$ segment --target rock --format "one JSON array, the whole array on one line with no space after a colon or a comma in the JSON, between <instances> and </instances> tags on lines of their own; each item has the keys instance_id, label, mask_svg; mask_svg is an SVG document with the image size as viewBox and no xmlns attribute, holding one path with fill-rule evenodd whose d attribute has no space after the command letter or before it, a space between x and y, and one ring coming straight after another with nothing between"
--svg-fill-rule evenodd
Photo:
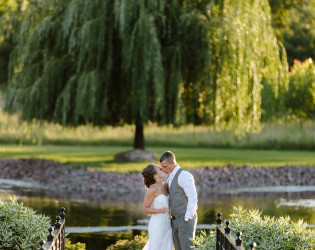
<instances>
[{"instance_id":1,"label":"rock","mask_svg":"<svg viewBox=\"0 0 315 250\"><path fill-rule=\"evenodd\" d=\"M149 151L137 149L129 151L120 153L119 153L114 156L115 162L141 162L145 161L150 162L155 162L157 158L157 155L154 153Z\"/></svg>"},{"instance_id":2,"label":"rock","mask_svg":"<svg viewBox=\"0 0 315 250\"><path fill-rule=\"evenodd\" d=\"M54 197L83 198L96 200L101 199L118 200L125 200L134 201L132 199L143 200L145 190L142 179L141 173L120 173L101 171L90 169L86 170L72 168L71 165L63 165L59 162L37 159L0 159L0 179L8 179L26 181L49 188L49 192L43 191L47 195ZM198 192L206 193L210 191L214 192L221 189L243 187L251 187L281 185L285 186L290 185L315 185L315 166L306 166L266 167L226 166L226 167L195 168L188 171L193 174ZM156 160L150 159L151 162Z\"/></svg>"}]
</instances>

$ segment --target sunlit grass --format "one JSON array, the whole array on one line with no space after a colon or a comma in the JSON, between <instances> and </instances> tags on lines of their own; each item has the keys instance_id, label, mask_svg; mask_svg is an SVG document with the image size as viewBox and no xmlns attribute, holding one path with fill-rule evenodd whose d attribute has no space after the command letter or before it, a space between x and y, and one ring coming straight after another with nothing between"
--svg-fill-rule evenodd
<instances>
[{"instance_id":1,"label":"sunlit grass","mask_svg":"<svg viewBox=\"0 0 315 250\"><path fill-rule=\"evenodd\" d=\"M221 166L229 164L240 165L276 166L291 165L315 165L315 122L311 121L305 122L301 125L298 121L287 122L279 121L262 125L261 133L245 133L244 137L239 137L226 130L218 131L211 127L200 126L198 127L189 125L178 128L171 126L165 126L159 127L155 124L151 124L145 127L145 137L147 149L154 152L159 156L164 150L171 150L175 152L180 165L188 169L207 166ZM19 120L18 115L9 115L0 111L0 158L40 158L53 160L71 164L77 167L92 168L118 172L135 171L141 171L147 163L114 163L114 154L132 149L134 126L128 125L121 127L106 127L100 128L89 125L74 127L64 127L57 124L35 121L27 123ZM301 149L309 151L299 151ZM282 149L281 151L273 149Z\"/></svg>"},{"instance_id":2,"label":"sunlit grass","mask_svg":"<svg viewBox=\"0 0 315 250\"><path fill-rule=\"evenodd\" d=\"M199 147L148 147L147 149L156 153L158 156L166 150L171 150L176 154L178 162L181 166L187 169L210 166L223 166L228 164L239 165L247 164L251 166L269 166L300 165L310 165L315 166L315 153L308 151L287 151L234 149L218 149ZM120 172L140 172L148 162L132 163L118 163L114 162L114 154L132 149L131 147L121 146L37 146L27 145L23 146L9 145L4 146L0 146L0 158L41 158L59 161L63 163L68 163L76 167L91 168L102 170Z\"/></svg>"},{"instance_id":3,"label":"sunlit grass","mask_svg":"<svg viewBox=\"0 0 315 250\"><path fill-rule=\"evenodd\" d=\"M281 120L271 123L263 123L260 133L246 132L242 138L226 130L217 130L213 127L185 125L179 128L171 126L165 126L159 127L155 124L150 124L144 127L146 145L152 147L160 146L161 147L171 146L176 147L201 147L224 148L268 149L282 149L315 150L315 121L307 121L302 124L298 121L285 122ZM107 126L101 128L89 125L75 127L66 127L56 124L51 123L34 121L29 123L20 121L17 115L9 115L0 111L0 144L32 145L91 145L126 146L131 147L133 143L134 133L135 128L131 125L127 125L120 127L115 127Z\"/></svg>"}]
</instances>

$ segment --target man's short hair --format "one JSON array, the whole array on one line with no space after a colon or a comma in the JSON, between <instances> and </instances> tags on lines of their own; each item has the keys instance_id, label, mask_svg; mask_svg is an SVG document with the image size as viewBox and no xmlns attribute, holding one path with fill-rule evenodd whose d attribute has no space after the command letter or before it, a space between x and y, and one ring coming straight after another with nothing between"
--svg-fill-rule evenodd
<instances>
[{"instance_id":1,"label":"man's short hair","mask_svg":"<svg viewBox=\"0 0 315 250\"><path fill-rule=\"evenodd\" d=\"M175 161L175 157L174 153L173 153L170 151L165 151L161 156L160 158L160 162L164 162L162 161L167 160L169 162L171 162Z\"/></svg>"}]
</instances>

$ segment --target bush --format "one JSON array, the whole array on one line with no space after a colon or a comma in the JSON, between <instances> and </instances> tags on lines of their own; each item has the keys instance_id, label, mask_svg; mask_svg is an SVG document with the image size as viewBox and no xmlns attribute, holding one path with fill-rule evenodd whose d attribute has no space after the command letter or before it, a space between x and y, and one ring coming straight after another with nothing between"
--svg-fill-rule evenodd
<instances>
[{"instance_id":1,"label":"bush","mask_svg":"<svg viewBox=\"0 0 315 250\"><path fill-rule=\"evenodd\" d=\"M262 250L276 249L295 250L295 249L304 250L315 249L315 232L306 228L308 226L301 220L296 223L292 222L288 216L277 219L273 217L261 215L261 211L255 210L242 210L242 208L234 208L234 212L231 216L231 223L232 235L235 236L237 231L241 231L243 235L243 246L248 246L252 242L256 242L257 246L257 249ZM196 249L215 249L215 233L213 232L207 235L203 232L200 236L197 236L194 242L197 246Z\"/></svg>"},{"instance_id":2,"label":"bush","mask_svg":"<svg viewBox=\"0 0 315 250\"><path fill-rule=\"evenodd\" d=\"M305 119L314 118L315 110L315 66L310 58L302 63L294 59L294 64L291 69L289 81L289 88L285 99L286 99L285 103L290 115L294 115L300 119Z\"/></svg>"},{"instance_id":3,"label":"bush","mask_svg":"<svg viewBox=\"0 0 315 250\"><path fill-rule=\"evenodd\" d=\"M120 240L118 241L114 244L108 247L107 250L142 250L146 243L148 239L148 237L146 236L134 236L136 237L132 240L131 241L127 240Z\"/></svg>"},{"instance_id":4,"label":"bush","mask_svg":"<svg viewBox=\"0 0 315 250\"><path fill-rule=\"evenodd\" d=\"M81 243L79 242L74 244L73 242L73 245L69 239L66 239L65 242L65 250L85 250L86 248L86 247L85 243Z\"/></svg>"},{"instance_id":5,"label":"bush","mask_svg":"<svg viewBox=\"0 0 315 250\"><path fill-rule=\"evenodd\" d=\"M23 206L23 203L18 203L16 198L11 198L11 201L9 202L0 201L0 249L37 249L39 246L39 239L46 239L47 234L47 230L50 225L50 221L49 217L38 214L30 208Z\"/></svg>"}]
</instances>

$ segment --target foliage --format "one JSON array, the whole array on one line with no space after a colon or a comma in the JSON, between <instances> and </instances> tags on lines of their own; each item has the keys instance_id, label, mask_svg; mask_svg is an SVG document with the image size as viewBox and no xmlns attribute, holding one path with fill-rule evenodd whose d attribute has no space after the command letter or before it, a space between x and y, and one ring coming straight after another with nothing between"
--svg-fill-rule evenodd
<instances>
[{"instance_id":1,"label":"foliage","mask_svg":"<svg viewBox=\"0 0 315 250\"><path fill-rule=\"evenodd\" d=\"M231 223L232 235L236 235L237 230L242 232L243 246L248 246L252 242L256 242L257 246L257 249L265 250L274 249L315 249L315 232L310 229L307 229L307 225L301 220L296 223L292 222L288 216L278 218L267 216L261 216L262 211L254 210L244 210L241 208L234 207L234 211L231 217ZM210 234L209 236L205 236L205 234L201 234L201 236L196 236L195 243L199 246L195 249L205 249L204 245L207 245L207 249L215 249L215 234Z\"/></svg>"},{"instance_id":2,"label":"foliage","mask_svg":"<svg viewBox=\"0 0 315 250\"><path fill-rule=\"evenodd\" d=\"M236 126L236 130L240 133L244 130L259 131L260 127L261 109L261 98L262 80L265 79L268 83L276 100L281 97L280 93L281 89L287 85L287 71L286 54L282 45L278 43L272 29L270 9L268 1L247 1L242 1L222 1L220 5L211 5L210 33L209 34L211 52L210 80L211 84L207 91L210 91L210 105L205 103L204 108L210 108L210 118L215 119L215 123L217 128Z\"/></svg>"},{"instance_id":3,"label":"foliage","mask_svg":"<svg viewBox=\"0 0 315 250\"><path fill-rule=\"evenodd\" d=\"M289 20L291 21L284 28L282 33L283 35L284 45L286 49L288 57L288 61L290 65L293 65L295 59L302 61L306 60L310 57L315 59L315 2L312 0L303 0L296 8L292 8L289 13L290 17Z\"/></svg>"},{"instance_id":4,"label":"foliage","mask_svg":"<svg viewBox=\"0 0 315 250\"><path fill-rule=\"evenodd\" d=\"M9 58L11 53L13 49L16 44L17 34L18 36L18 31L21 21L23 18L23 10L27 4L26 0L21 1L11 0L2 0L0 4L0 64L0 91L4 89L7 83L8 79Z\"/></svg>"},{"instance_id":5,"label":"foliage","mask_svg":"<svg viewBox=\"0 0 315 250\"><path fill-rule=\"evenodd\" d=\"M79 243L81 242L75 243L70 243L72 242L68 239L66 239L65 242L65 250L85 250L86 248L86 244L84 243Z\"/></svg>"},{"instance_id":6,"label":"foliage","mask_svg":"<svg viewBox=\"0 0 315 250\"><path fill-rule=\"evenodd\" d=\"M284 111L278 108L277 107L277 99L274 90L270 85L267 79L263 78L262 81L262 86L261 97L262 101L261 106L261 120L264 121L269 121L273 119L274 117L278 115L277 111L278 112Z\"/></svg>"},{"instance_id":7,"label":"foliage","mask_svg":"<svg viewBox=\"0 0 315 250\"><path fill-rule=\"evenodd\" d=\"M311 58L310 58L301 63L299 60L294 60L294 65L290 66L289 81L287 88L283 86L280 90L280 94L278 99L275 98L275 94L273 88L271 88L267 80L263 79L262 102L262 117L264 121L267 121L279 119L297 119L298 121L310 119L314 119L315 115L315 67Z\"/></svg>"},{"instance_id":8,"label":"foliage","mask_svg":"<svg viewBox=\"0 0 315 250\"><path fill-rule=\"evenodd\" d=\"M10 52L11 52L13 48L7 41L2 41L4 42L0 43L0 91L4 90L7 82L8 73L7 71L9 59Z\"/></svg>"},{"instance_id":9,"label":"foliage","mask_svg":"<svg viewBox=\"0 0 315 250\"><path fill-rule=\"evenodd\" d=\"M290 11L293 9L297 9L300 5L309 0L269 0L270 8L271 6L272 20L272 24L278 39L283 42L284 42L283 32L286 26L290 25L291 20Z\"/></svg>"},{"instance_id":10,"label":"foliage","mask_svg":"<svg viewBox=\"0 0 315 250\"><path fill-rule=\"evenodd\" d=\"M117 0L108 2L100 1L87 2L83 0L33 1L3 0L0 5L0 90L8 79L7 70L11 50L10 70L10 88L7 101L7 109L11 111L22 111L22 117L27 120L38 119L73 125L86 123L98 125L146 124L150 122L180 125L188 123L214 125L218 129L236 129L240 134L245 131L259 131L260 116L266 121L287 113L283 98L286 94L288 80L285 47L292 65L294 57L304 61L308 57L314 57L315 2L310 0L228 1L196 0L171 2L146 0L132 1ZM271 25L271 21L277 37L284 45L276 41Z\"/></svg>"},{"instance_id":11,"label":"foliage","mask_svg":"<svg viewBox=\"0 0 315 250\"><path fill-rule=\"evenodd\" d=\"M107 246L107 250L131 250L129 249L136 250L142 250L146 243L148 239L148 237L146 236L140 236L136 235L133 240L127 241L129 240L120 240L118 241L114 244L108 247Z\"/></svg>"},{"instance_id":12,"label":"foliage","mask_svg":"<svg viewBox=\"0 0 315 250\"><path fill-rule=\"evenodd\" d=\"M17 199L13 198L10 202L0 201L0 249L37 249L39 245L39 239L45 239L47 235L47 230L50 224L50 219L45 216L36 214L36 212L28 207L24 207L22 203L18 203Z\"/></svg>"},{"instance_id":13,"label":"foliage","mask_svg":"<svg viewBox=\"0 0 315 250\"><path fill-rule=\"evenodd\" d=\"M269 0L272 16L272 25L278 40L279 40L283 43L286 50L289 64L292 65L295 59L303 61L310 57L315 58L315 14L315 2L312 0Z\"/></svg>"},{"instance_id":14,"label":"foliage","mask_svg":"<svg viewBox=\"0 0 315 250\"><path fill-rule=\"evenodd\" d=\"M218 128L236 128L237 133L241 134L245 131L258 131L261 112L261 80L266 78L277 100L279 93L279 89L287 83L285 51L277 41L271 26L270 8L267 0L259 1L225 1L193 0L185 1L117 0L113 1L57 0L49 1L37 1L37 6L27 5L19 33L17 45L12 53L10 64L9 88L6 97L6 109L11 112L21 111L23 119L31 121L33 119L53 121L66 125L91 124L102 126L106 124L113 125L131 124L142 125L152 121L161 124L213 124Z\"/></svg>"},{"instance_id":15,"label":"foliage","mask_svg":"<svg viewBox=\"0 0 315 250\"><path fill-rule=\"evenodd\" d=\"M174 45L178 44L179 53L185 49L185 38L188 34L197 35L192 32L183 34L179 31L180 37L173 37L178 34L177 28L181 27L186 30L193 29L194 22L199 26L202 22L198 12L194 14L192 7L183 8L182 13L173 6L175 14L167 18L168 8L165 1L158 2L154 1L95 1L89 2L81 1L61 1L57 4L53 1L38 2L39 6L34 7L29 4L21 29L18 44L13 54L10 83L12 87L8 94L7 104L9 110L23 110L23 118L28 119L32 118L54 120L62 124L76 125L82 123L93 123L97 125L109 124L138 123L144 124L149 120L154 121L162 109L169 113L158 120L162 122L170 122L174 120L174 114L177 106L172 107L177 99L177 86L182 77L173 78L165 85L166 70L172 67L171 75L175 74L182 67L189 67L173 59L181 58L181 54L175 57L170 53L162 55L162 50L178 51ZM176 12L183 15L188 14L196 18L190 22L183 20L171 20L177 17ZM196 47L200 48L201 35L195 38ZM164 100L165 93L164 85L167 89L166 95L170 101ZM160 47L162 42L166 44L164 48ZM173 22L179 22L175 28ZM178 67L174 69L172 65ZM195 56L196 60L200 57ZM169 50L166 45L170 46Z\"/></svg>"},{"instance_id":16,"label":"foliage","mask_svg":"<svg viewBox=\"0 0 315 250\"><path fill-rule=\"evenodd\" d=\"M300 119L315 118L315 68L314 64L311 58L302 63L296 60L295 59L294 64L291 68L289 86L288 91L286 94L286 107L290 115L295 115Z\"/></svg>"},{"instance_id":17,"label":"foliage","mask_svg":"<svg viewBox=\"0 0 315 250\"><path fill-rule=\"evenodd\" d=\"M200 249L198 250L205 249L216 249L216 232L214 231L210 231L208 235L207 235L205 231L201 231L199 235L196 235L195 239L191 240L194 242L195 248L196 249ZM213 225L214 227L216 226L214 225Z\"/></svg>"}]
</instances>

